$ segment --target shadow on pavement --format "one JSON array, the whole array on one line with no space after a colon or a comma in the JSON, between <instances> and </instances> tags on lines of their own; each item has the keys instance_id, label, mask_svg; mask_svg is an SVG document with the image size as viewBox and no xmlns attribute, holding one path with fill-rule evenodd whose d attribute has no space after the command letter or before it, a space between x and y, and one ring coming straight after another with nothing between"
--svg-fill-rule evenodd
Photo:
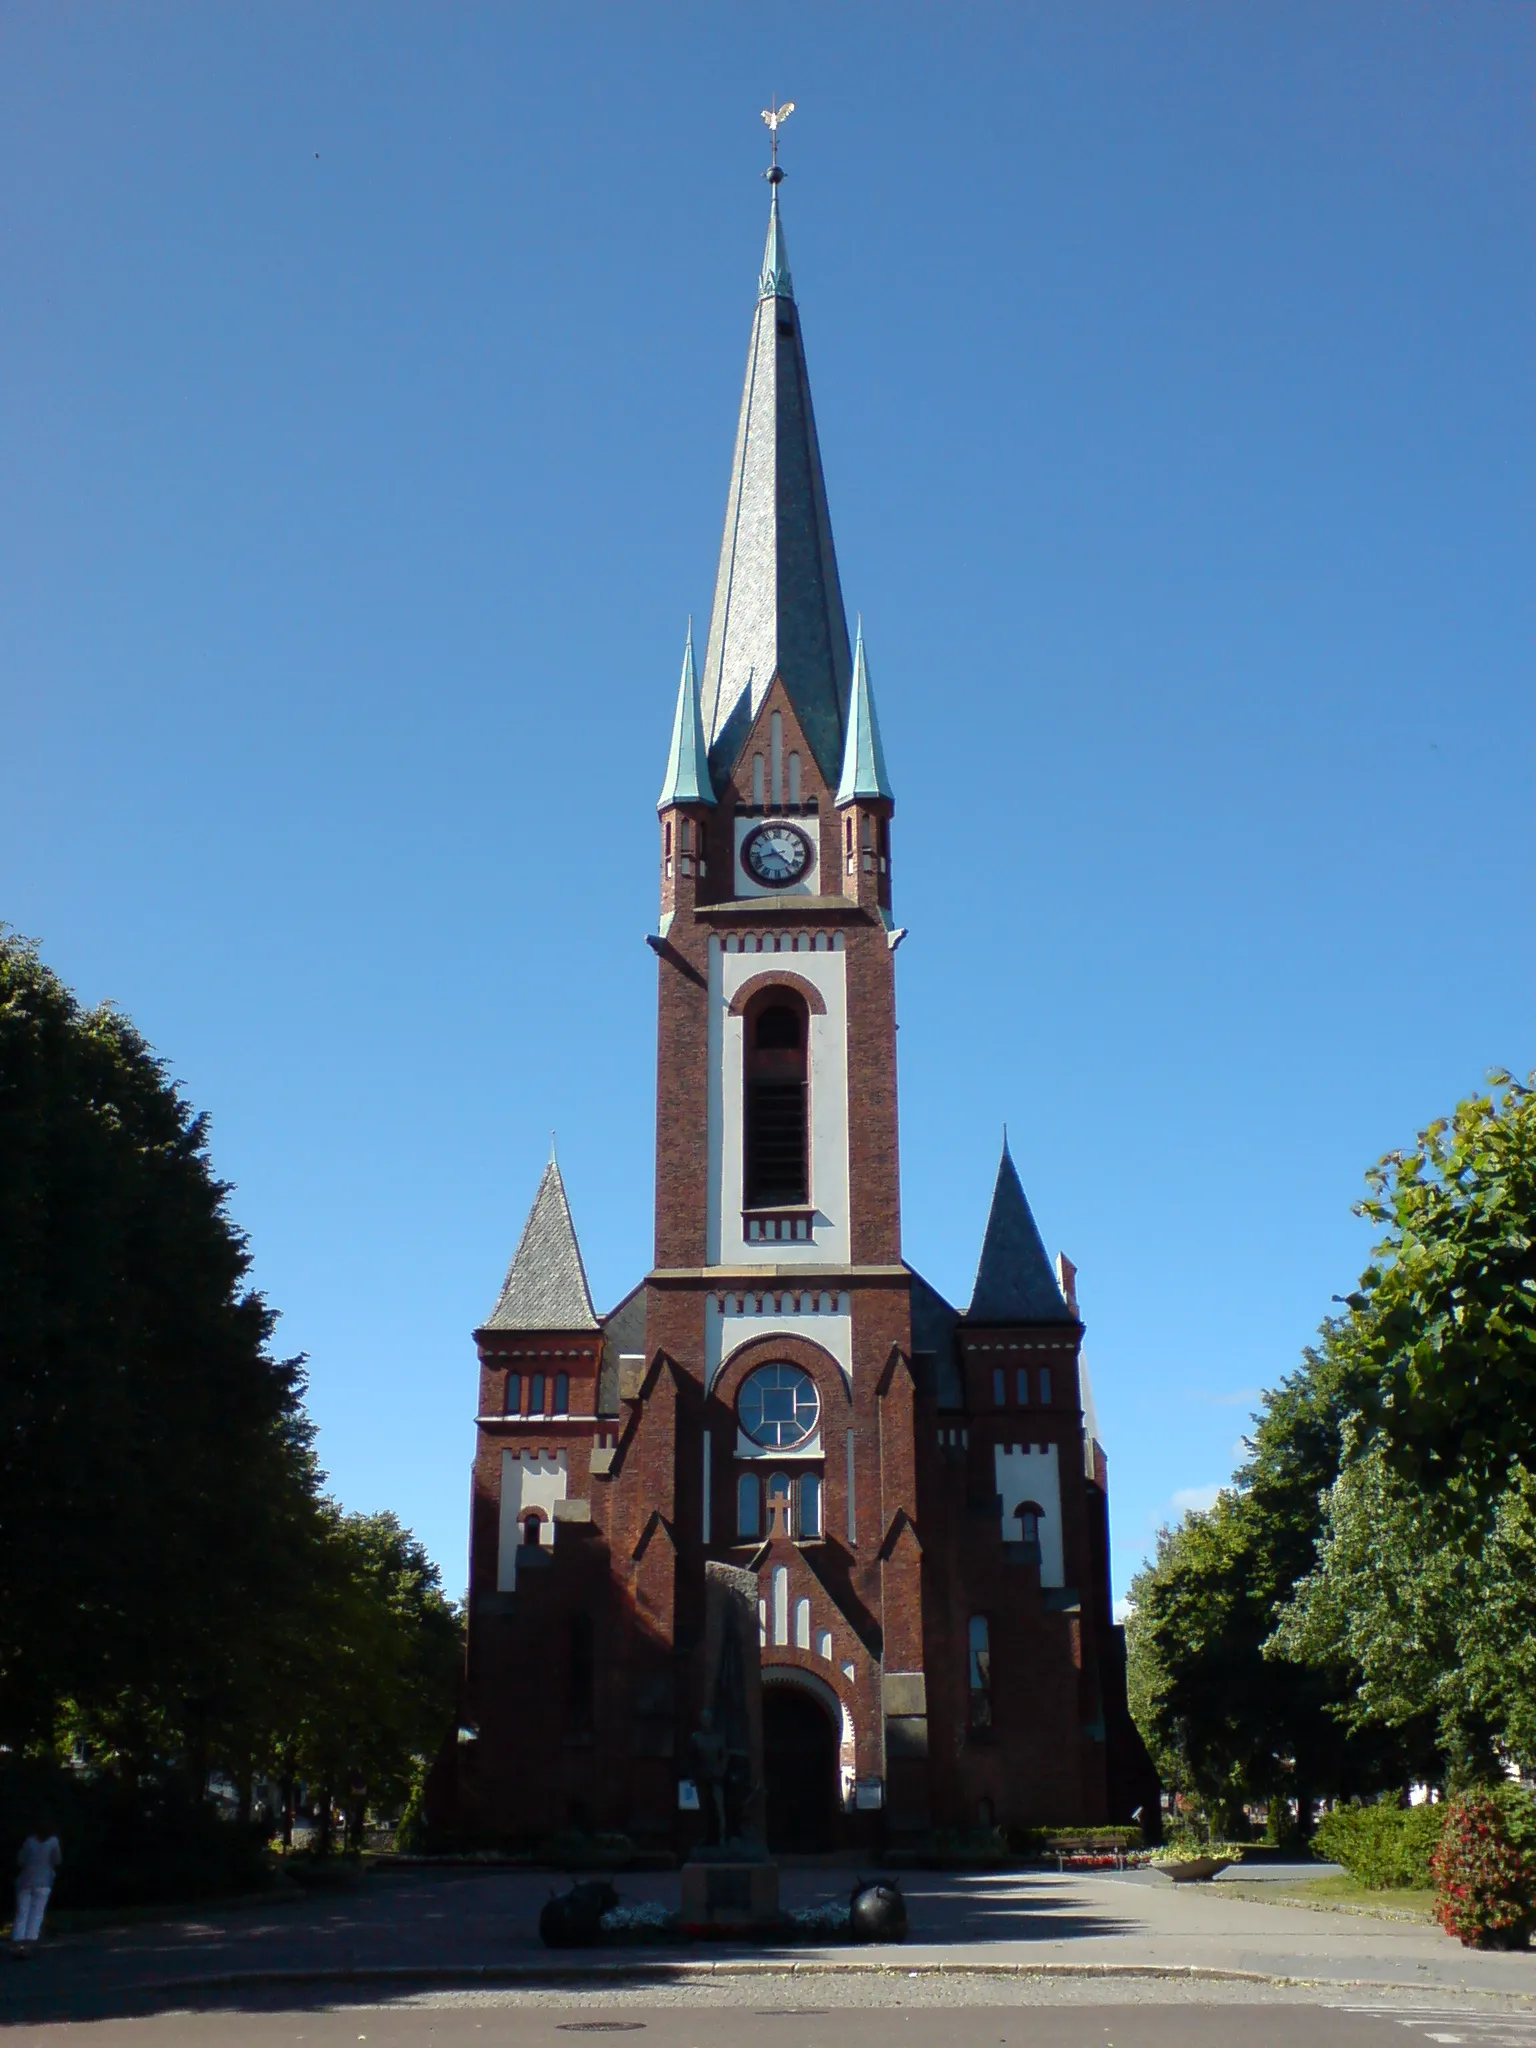
<instances>
[{"instance_id":1,"label":"shadow on pavement","mask_svg":"<svg viewBox=\"0 0 1536 2048\"><path fill-rule=\"evenodd\" d=\"M722 1940L641 1950L611 1947L556 1957L540 1947L536 1931L539 1908L552 1887L550 1878L521 1876L498 1883L447 1876L324 1900L299 1920L293 1909L198 1914L65 1937L25 1963L0 1960L0 2023L149 2016L173 2010L308 2011L364 2002L375 2005L431 1988L509 1985L535 1971L541 1991L683 1981L688 1962L790 1964L818 1953L816 1943L782 1944ZM976 1880L904 1876L913 1945L1061 1942L1131 1932L1132 1925L1022 1876ZM785 1872L784 1903L798 1907L846 1894L851 1885L841 1872ZM675 1900L675 1879L622 1884L627 1897ZM903 1953L837 1946L833 1954L870 1960Z\"/></svg>"}]
</instances>

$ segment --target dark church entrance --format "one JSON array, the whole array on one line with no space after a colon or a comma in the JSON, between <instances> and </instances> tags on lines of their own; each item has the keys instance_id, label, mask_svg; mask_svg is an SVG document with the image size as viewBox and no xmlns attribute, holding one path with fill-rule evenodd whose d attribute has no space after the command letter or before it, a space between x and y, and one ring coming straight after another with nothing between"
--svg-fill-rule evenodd
<instances>
[{"instance_id":1,"label":"dark church entrance","mask_svg":"<svg viewBox=\"0 0 1536 2048\"><path fill-rule=\"evenodd\" d=\"M769 1848L775 1852L816 1853L831 1849L838 1798L839 1729L827 1711L809 1691L793 1684L771 1683L762 1688L766 1820Z\"/></svg>"}]
</instances>

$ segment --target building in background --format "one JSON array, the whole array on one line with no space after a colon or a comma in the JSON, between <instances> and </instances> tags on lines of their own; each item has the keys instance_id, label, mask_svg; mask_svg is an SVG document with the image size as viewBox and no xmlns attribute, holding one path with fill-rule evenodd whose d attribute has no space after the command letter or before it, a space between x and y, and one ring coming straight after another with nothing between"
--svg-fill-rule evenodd
<instances>
[{"instance_id":1,"label":"building in background","mask_svg":"<svg viewBox=\"0 0 1536 2048\"><path fill-rule=\"evenodd\" d=\"M1126 1710L1122 1636L1111 1617L1106 1469L1084 1365L1073 1267L1050 1263L1005 1145L969 1308L956 1311L905 1262L901 1234L895 1036L894 799L862 636L849 642L775 179L703 673L686 647L660 803L655 1240L652 1269L610 1314L595 1314L558 1166L551 1160L498 1301L476 1336L479 1358L468 1656L463 1724L434 1771L428 1809L437 1827L467 1839L523 1840L578 1826L684 1848L697 1836L687 1749L704 1703L699 1662L707 1558L750 1567L760 1586L767 1824L774 1847L807 1850L887 1844L934 1830L1122 1821L1156 1789Z\"/></svg>"}]
</instances>

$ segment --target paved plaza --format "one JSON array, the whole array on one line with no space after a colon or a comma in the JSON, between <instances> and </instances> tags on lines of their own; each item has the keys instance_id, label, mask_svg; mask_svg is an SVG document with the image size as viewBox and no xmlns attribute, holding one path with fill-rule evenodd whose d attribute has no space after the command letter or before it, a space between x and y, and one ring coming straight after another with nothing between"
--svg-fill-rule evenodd
<instances>
[{"instance_id":1,"label":"paved plaza","mask_svg":"<svg viewBox=\"0 0 1536 2048\"><path fill-rule=\"evenodd\" d=\"M1161 2043L1229 2041L1235 2024L1254 2048L1266 2042L1401 2040L1536 2048L1536 1954L1474 1954L1424 1923L1263 1901L1218 1886L1176 1887L1155 1873L905 1875L912 1937L900 1947L633 1949L551 1955L537 1943L537 1911L557 1879L546 1873L372 1873L344 1896L294 1898L59 1936L32 1961L0 1970L0 2016L30 2041L76 2038L86 2022L92 2044L276 2043L473 2044L571 2041L577 2032L634 2032L657 2044L879 2044L1084 2042L1090 2048L1160 2048ZM798 1906L846 1893L850 1872L793 1868L784 1872L785 1904ZM624 1898L676 1904L675 1875L621 1877Z\"/></svg>"}]
</instances>

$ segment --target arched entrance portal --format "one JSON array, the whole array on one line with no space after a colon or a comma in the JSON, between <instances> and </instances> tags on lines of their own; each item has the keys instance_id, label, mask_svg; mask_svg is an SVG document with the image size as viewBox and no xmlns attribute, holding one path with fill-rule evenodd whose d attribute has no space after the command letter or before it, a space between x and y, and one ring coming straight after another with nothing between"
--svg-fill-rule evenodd
<instances>
[{"instance_id":1,"label":"arched entrance portal","mask_svg":"<svg viewBox=\"0 0 1536 2048\"><path fill-rule=\"evenodd\" d=\"M840 1727L816 1692L792 1682L765 1682L762 1690L766 1824L769 1848L777 1852L816 1853L833 1847L835 1820L838 1811Z\"/></svg>"}]
</instances>

